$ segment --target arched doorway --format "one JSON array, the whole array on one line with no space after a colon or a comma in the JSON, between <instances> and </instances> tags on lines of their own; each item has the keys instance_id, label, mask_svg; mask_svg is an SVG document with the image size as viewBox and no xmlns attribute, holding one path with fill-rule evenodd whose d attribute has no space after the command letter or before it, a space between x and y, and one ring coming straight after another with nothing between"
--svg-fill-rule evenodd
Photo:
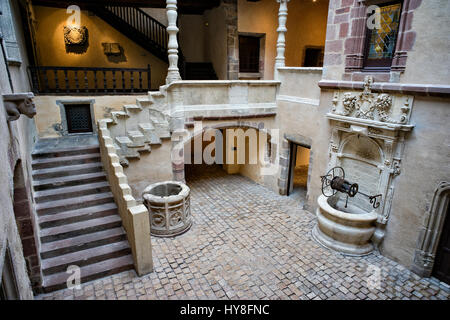
<instances>
[{"instance_id":1,"label":"arched doorway","mask_svg":"<svg viewBox=\"0 0 450 320\"><path fill-rule=\"evenodd\" d=\"M446 218L443 226L440 238L437 249L436 254L432 275L445 283L450 284L450 219L449 217L450 207L447 202Z\"/></svg>"},{"instance_id":2,"label":"arched doorway","mask_svg":"<svg viewBox=\"0 0 450 320\"><path fill-rule=\"evenodd\" d=\"M425 218L424 226L421 231L412 268L414 272L422 276L427 277L434 276L440 280L450 284L450 220L449 216L450 200L450 182L441 182L438 186L435 191L430 209Z\"/></svg>"},{"instance_id":3,"label":"arched doorway","mask_svg":"<svg viewBox=\"0 0 450 320\"><path fill-rule=\"evenodd\" d=\"M229 123L203 128L200 133L195 131L185 143L184 148L185 178L188 182L190 177L198 173L207 170L222 170L229 174L239 174L247 177L256 182L261 182L264 171L264 167L272 161L272 153L274 148L271 142L271 136L267 131L260 128L234 123Z\"/></svg>"}]
</instances>

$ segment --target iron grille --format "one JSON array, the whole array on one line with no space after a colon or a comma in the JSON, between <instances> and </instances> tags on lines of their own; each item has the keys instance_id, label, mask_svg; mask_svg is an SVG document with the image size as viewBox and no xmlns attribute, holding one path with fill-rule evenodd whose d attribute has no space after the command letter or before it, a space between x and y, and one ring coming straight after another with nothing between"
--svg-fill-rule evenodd
<instances>
[{"instance_id":1,"label":"iron grille","mask_svg":"<svg viewBox=\"0 0 450 320\"><path fill-rule=\"evenodd\" d=\"M65 105L66 116L68 129L68 133L81 133L92 132L92 122L90 110L90 104L71 104L69 105Z\"/></svg>"}]
</instances>

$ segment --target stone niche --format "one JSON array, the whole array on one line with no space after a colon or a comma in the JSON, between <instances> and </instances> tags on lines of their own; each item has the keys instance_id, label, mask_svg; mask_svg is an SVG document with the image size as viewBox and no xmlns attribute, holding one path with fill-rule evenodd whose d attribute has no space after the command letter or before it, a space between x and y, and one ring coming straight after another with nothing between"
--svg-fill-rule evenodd
<instances>
[{"instance_id":1,"label":"stone niche","mask_svg":"<svg viewBox=\"0 0 450 320\"><path fill-rule=\"evenodd\" d=\"M329 154L328 169L338 166L344 167L346 179L353 183L358 183L360 192L370 195L382 194L380 206L374 210L367 197L359 194L349 199L349 203L367 212L375 210L377 214L377 228L372 240L377 246L384 237L384 230L391 212L391 204L395 188L395 179L401 172L401 166L406 134L415 127L409 123L413 102L412 96L371 93L372 77L366 77L363 91L335 91L330 112L325 115L330 121L332 135L329 144Z\"/></svg>"}]
</instances>

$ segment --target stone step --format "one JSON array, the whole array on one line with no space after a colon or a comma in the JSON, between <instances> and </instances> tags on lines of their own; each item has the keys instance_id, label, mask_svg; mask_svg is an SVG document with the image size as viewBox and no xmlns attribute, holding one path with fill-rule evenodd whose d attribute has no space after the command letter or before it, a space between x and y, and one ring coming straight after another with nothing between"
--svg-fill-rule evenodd
<instances>
[{"instance_id":1,"label":"stone step","mask_svg":"<svg viewBox=\"0 0 450 320\"><path fill-rule=\"evenodd\" d=\"M77 155L93 153L99 153L99 148L98 143L97 145L81 146L76 146L68 148L62 148L43 151L34 151L32 154L32 158L35 159L43 158L60 157L64 157L73 155Z\"/></svg>"},{"instance_id":2,"label":"stone step","mask_svg":"<svg viewBox=\"0 0 450 320\"><path fill-rule=\"evenodd\" d=\"M106 203L114 201L112 192L106 192L104 193L87 195L83 196L59 200L50 201L36 204L36 210L39 215L44 215L48 214L59 213L63 211L73 210Z\"/></svg>"},{"instance_id":3,"label":"stone step","mask_svg":"<svg viewBox=\"0 0 450 320\"><path fill-rule=\"evenodd\" d=\"M122 227L119 227L97 232L85 234L70 238L41 244L41 258L46 259L68 253L84 250L120 241L126 240L126 234Z\"/></svg>"},{"instance_id":4,"label":"stone step","mask_svg":"<svg viewBox=\"0 0 450 320\"><path fill-rule=\"evenodd\" d=\"M106 181L106 173L102 171L103 172L99 172L84 174L67 176L33 181L33 186L35 191L41 190L45 190L62 187L79 185L82 184L98 182L102 181Z\"/></svg>"},{"instance_id":5,"label":"stone step","mask_svg":"<svg viewBox=\"0 0 450 320\"><path fill-rule=\"evenodd\" d=\"M129 143L128 147L141 147L145 145L146 140L144 134L143 134L139 131L128 131L127 134L129 138L132 141L131 146Z\"/></svg>"},{"instance_id":6,"label":"stone step","mask_svg":"<svg viewBox=\"0 0 450 320\"><path fill-rule=\"evenodd\" d=\"M35 199L36 203L42 203L50 201L58 200L76 197L86 195L106 192L110 191L110 187L108 181L99 182L79 185L52 189L40 191L35 191Z\"/></svg>"},{"instance_id":7,"label":"stone step","mask_svg":"<svg viewBox=\"0 0 450 320\"><path fill-rule=\"evenodd\" d=\"M131 255L127 255L116 258L106 260L96 263L87 265L80 268L81 278L81 283L87 282L96 279L104 277L110 275L128 270L133 269L133 260ZM71 274L65 272L62 272L46 276L44 276L43 283L43 288L45 292L49 292L60 289L67 288L67 281Z\"/></svg>"},{"instance_id":8,"label":"stone step","mask_svg":"<svg viewBox=\"0 0 450 320\"><path fill-rule=\"evenodd\" d=\"M120 148L125 147L132 143L131 139L127 136L119 136L115 138Z\"/></svg>"},{"instance_id":9,"label":"stone step","mask_svg":"<svg viewBox=\"0 0 450 320\"><path fill-rule=\"evenodd\" d=\"M119 227L122 225L122 221L119 215L111 215L103 217L72 223L43 229L40 230L40 238L42 243L43 243L65 239L83 234L91 233L108 229Z\"/></svg>"},{"instance_id":10,"label":"stone step","mask_svg":"<svg viewBox=\"0 0 450 320\"><path fill-rule=\"evenodd\" d=\"M118 214L117 208L116 204L111 202L96 206L92 206L80 209L65 211L60 213L41 216L39 218L39 224L41 228L46 228L53 227L76 222L92 219L115 214Z\"/></svg>"},{"instance_id":11,"label":"stone step","mask_svg":"<svg viewBox=\"0 0 450 320\"><path fill-rule=\"evenodd\" d=\"M158 145L162 144L162 142L158 135L157 135L154 127L152 123L140 123L138 126L139 131L145 136L145 140L152 145Z\"/></svg>"},{"instance_id":12,"label":"stone step","mask_svg":"<svg viewBox=\"0 0 450 320\"><path fill-rule=\"evenodd\" d=\"M87 153L89 154L73 155L61 157L39 158L32 161L32 167L34 170L39 169L49 168L63 166L81 164L95 162L100 162L100 153Z\"/></svg>"},{"instance_id":13,"label":"stone step","mask_svg":"<svg viewBox=\"0 0 450 320\"><path fill-rule=\"evenodd\" d=\"M152 103L151 99L150 101L147 97L143 98L137 98L136 100L136 104L142 108L147 107L149 107Z\"/></svg>"},{"instance_id":14,"label":"stone step","mask_svg":"<svg viewBox=\"0 0 450 320\"><path fill-rule=\"evenodd\" d=\"M51 168L33 170L32 175L34 180L39 180L65 176L82 174L91 173L95 172L102 171L102 162L96 162L94 163L80 164L76 165L62 166Z\"/></svg>"},{"instance_id":15,"label":"stone step","mask_svg":"<svg viewBox=\"0 0 450 320\"><path fill-rule=\"evenodd\" d=\"M115 139L121 150L121 154L125 157L130 158L135 158L139 159L141 157L140 156L139 152L132 147L130 148L127 146L132 146L133 144L132 140L127 136L120 136L115 138Z\"/></svg>"},{"instance_id":16,"label":"stone step","mask_svg":"<svg viewBox=\"0 0 450 320\"><path fill-rule=\"evenodd\" d=\"M138 112L142 111L142 108L140 106L133 104L129 104L127 105L123 105L123 108L124 112Z\"/></svg>"},{"instance_id":17,"label":"stone step","mask_svg":"<svg viewBox=\"0 0 450 320\"><path fill-rule=\"evenodd\" d=\"M66 271L69 265L76 265L80 267L106 260L130 254L131 250L127 241L122 241L84 250L66 254L47 259L42 259L41 265L44 275L48 275Z\"/></svg>"}]
</instances>

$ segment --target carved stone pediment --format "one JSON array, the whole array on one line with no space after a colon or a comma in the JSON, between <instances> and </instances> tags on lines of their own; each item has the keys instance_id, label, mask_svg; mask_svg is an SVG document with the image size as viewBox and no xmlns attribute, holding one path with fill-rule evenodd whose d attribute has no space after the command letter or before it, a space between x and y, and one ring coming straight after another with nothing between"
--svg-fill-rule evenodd
<instances>
[{"instance_id":1,"label":"carved stone pediment","mask_svg":"<svg viewBox=\"0 0 450 320\"><path fill-rule=\"evenodd\" d=\"M332 119L334 115L365 120L376 122L380 127L389 124L408 125L410 117L413 100L412 96L393 95L384 93L372 93L371 88L373 81L372 77L368 76L365 78L364 91L347 91L343 92L339 91L335 92L332 102L332 107L328 117Z\"/></svg>"}]
</instances>

